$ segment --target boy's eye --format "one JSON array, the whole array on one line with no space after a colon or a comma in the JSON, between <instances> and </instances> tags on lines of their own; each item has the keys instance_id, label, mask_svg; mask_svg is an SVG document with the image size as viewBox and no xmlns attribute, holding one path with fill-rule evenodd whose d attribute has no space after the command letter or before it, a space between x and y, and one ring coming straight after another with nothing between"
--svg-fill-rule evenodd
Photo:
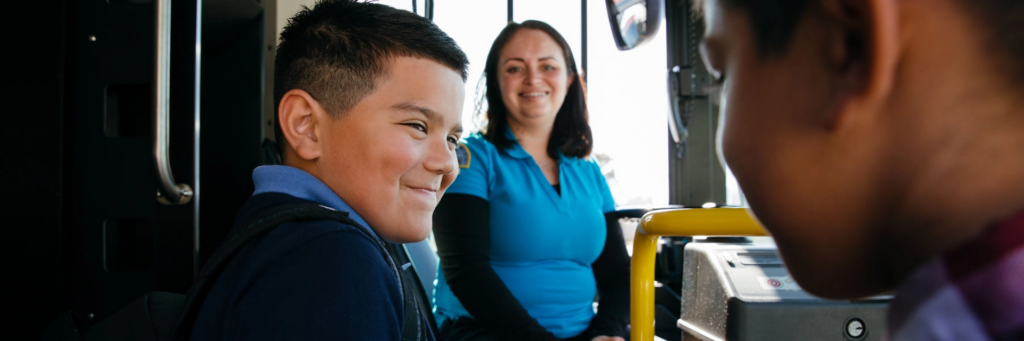
<instances>
[{"instance_id":1,"label":"boy's eye","mask_svg":"<svg viewBox=\"0 0 1024 341\"><path fill-rule=\"evenodd\" d=\"M404 123L402 124L413 128L421 132L426 132L426 127L422 124L414 122L410 123Z\"/></svg>"},{"instance_id":2,"label":"boy's eye","mask_svg":"<svg viewBox=\"0 0 1024 341\"><path fill-rule=\"evenodd\" d=\"M448 138L448 142L452 144L453 146L458 144L458 137L454 136L449 136Z\"/></svg>"}]
</instances>

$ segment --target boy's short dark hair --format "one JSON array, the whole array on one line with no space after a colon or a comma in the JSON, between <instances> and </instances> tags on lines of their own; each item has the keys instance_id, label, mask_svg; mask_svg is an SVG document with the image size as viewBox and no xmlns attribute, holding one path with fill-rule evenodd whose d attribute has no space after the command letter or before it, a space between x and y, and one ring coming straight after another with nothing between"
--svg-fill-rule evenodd
<instances>
[{"instance_id":1,"label":"boy's short dark hair","mask_svg":"<svg viewBox=\"0 0 1024 341\"><path fill-rule=\"evenodd\" d=\"M284 94L292 89L302 89L311 95L334 118L340 117L363 98L374 91L377 80L387 74L387 63L395 57L413 57L431 59L458 72L465 82L467 78L468 58L455 41L429 20L413 13L384 5L353 0L320 0L311 8L305 7L289 21L282 31L275 61L274 80L274 106L276 111ZM279 122L275 122L275 136L283 157L286 144Z\"/></svg>"},{"instance_id":2,"label":"boy's short dark hair","mask_svg":"<svg viewBox=\"0 0 1024 341\"><path fill-rule=\"evenodd\" d=\"M951 0L968 14L985 32L984 45L1002 58L1000 66L1011 69L1008 73L1017 84L1024 86L1024 19L1024 1L1016 0ZM809 6L814 4L813 0L718 0L728 7L741 10L747 15L753 32L758 53L762 59L766 59L782 54L787 50L797 25ZM703 0L694 0L695 5L701 6Z\"/></svg>"}]
</instances>

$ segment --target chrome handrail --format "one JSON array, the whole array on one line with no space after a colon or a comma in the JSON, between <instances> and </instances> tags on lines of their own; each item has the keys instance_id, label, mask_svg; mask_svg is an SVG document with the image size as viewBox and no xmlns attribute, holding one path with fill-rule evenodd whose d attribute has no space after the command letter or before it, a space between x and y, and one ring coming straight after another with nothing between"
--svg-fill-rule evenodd
<instances>
[{"instance_id":1,"label":"chrome handrail","mask_svg":"<svg viewBox=\"0 0 1024 341\"><path fill-rule=\"evenodd\" d=\"M161 203L168 205L175 205L188 203L193 195L192 189L186 184L176 184L171 170L169 156L170 131L169 126L170 54L171 22L171 0L154 0L155 16L155 70L153 82L153 101L155 113L154 152L157 173L160 183L157 192L157 200Z\"/></svg>"}]
</instances>

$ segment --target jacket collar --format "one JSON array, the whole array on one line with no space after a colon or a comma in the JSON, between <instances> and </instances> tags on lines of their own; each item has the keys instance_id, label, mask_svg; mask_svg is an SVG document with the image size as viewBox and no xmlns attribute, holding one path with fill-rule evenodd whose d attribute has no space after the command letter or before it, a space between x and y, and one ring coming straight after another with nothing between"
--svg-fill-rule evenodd
<instances>
[{"instance_id":1,"label":"jacket collar","mask_svg":"<svg viewBox=\"0 0 1024 341\"><path fill-rule=\"evenodd\" d=\"M297 168L281 165L269 165L256 167L253 172L253 177L255 188L253 195L270 192L283 193L301 199L311 201L336 210L349 212L349 217L366 227L374 234L372 227L340 197L324 183L312 175Z\"/></svg>"}]
</instances>

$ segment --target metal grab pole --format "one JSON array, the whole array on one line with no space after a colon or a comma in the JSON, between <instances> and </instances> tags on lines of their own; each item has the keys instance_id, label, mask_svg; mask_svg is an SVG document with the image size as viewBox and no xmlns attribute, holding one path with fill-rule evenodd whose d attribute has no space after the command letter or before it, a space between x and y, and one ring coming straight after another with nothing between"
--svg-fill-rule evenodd
<instances>
[{"instance_id":1,"label":"metal grab pole","mask_svg":"<svg viewBox=\"0 0 1024 341\"><path fill-rule=\"evenodd\" d=\"M154 0L155 18L155 70L153 82L153 101L155 113L154 150L154 157L160 185L157 191L157 201L167 205L175 205L188 203L193 195L192 189L186 184L176 184L171 169L169 159L169 114L170 64L171 12L171 0Z\"/></svg>"},{"instance_id":2,"label":"metal grab pole","mask_svg":"<svg viewBox=\"0 0 1024 341\"><path fill-rule=\"evenodd\" d=\"M677 209L649 212L643 216L634 236L631 264L631 321L631 341L643 341L654 340L654 268L658 239L663 236L767 236L766 232L744 208L712 208L710 209Z\"/></svg>"}]
</instances>

